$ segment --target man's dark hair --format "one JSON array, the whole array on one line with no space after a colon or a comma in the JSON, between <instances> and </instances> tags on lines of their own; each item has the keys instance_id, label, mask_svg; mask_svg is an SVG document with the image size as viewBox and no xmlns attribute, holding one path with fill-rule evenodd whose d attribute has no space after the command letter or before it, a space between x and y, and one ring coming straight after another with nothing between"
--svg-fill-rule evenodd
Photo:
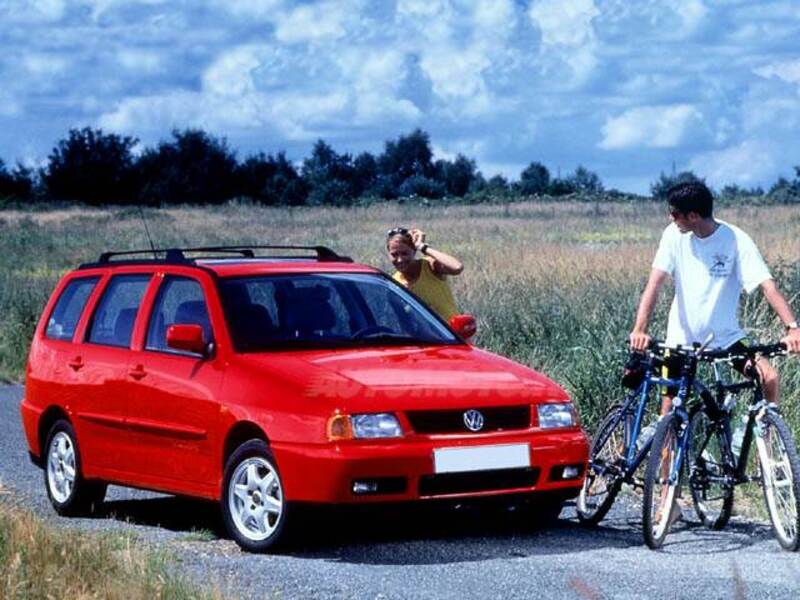
<instances>
[{"instance_id":1,"label":"man's dark hair","mask_svg":"<svg viewBox=\"0 0 800 600\"><path fill-rule=\"evenodd\" d=\"M689 212L694 212L703 218L711 218L713 210L713 197L709 189L703 182L690 181L676 184L667 190L667 201L670 206L679 211L684 215L688 215Z\"/></svg>"}]
</instances>

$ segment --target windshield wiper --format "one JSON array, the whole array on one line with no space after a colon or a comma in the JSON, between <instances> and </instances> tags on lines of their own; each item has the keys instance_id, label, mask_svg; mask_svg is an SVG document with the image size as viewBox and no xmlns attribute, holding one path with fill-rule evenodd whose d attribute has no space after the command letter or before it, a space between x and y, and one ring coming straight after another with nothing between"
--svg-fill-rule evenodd
<instances>
[{"instance_id":1,"label":"windshield wiper","mask_svg":"<svg viewBox=\"0 0 800 600\"><path fill-rule=\"evenodd\" d=\"M420 344L426 344L432 342L403 334L386 332L375 332L375 333L362 336L357 340L360 341L397 343Z\"/></svg>"}]
</instances>

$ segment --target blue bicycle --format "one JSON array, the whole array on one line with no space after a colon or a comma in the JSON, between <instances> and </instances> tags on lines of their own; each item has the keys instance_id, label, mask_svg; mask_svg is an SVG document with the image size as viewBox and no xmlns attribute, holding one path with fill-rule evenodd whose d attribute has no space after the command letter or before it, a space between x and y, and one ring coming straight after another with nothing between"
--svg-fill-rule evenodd
<instances>
[{"instance_id":1,"label":"blue bicycle","mask_svg":"<svg viewBox=\"0 0 800 600\"><path fill-rule=\"evenodd\" d=\"M791 432L779 414L778 407L765 401L758 370L752 367L760 355L766 357L784 355L787 350L782 343L744 347L733 350L707 350L698 346L669 349L680 377L664 380L663 384L677 389L670 412L660 419L652 440L652 447L645 474L643 498L643 532L646 544L653 549L661 548L673 522L682 484L688 482L698 517L710 529L720 529L727 523L733 507L734 485L750 482L760 482L776 538L784 550L795 551L800 549L800 458ZM741 445L735 444L731 424L737 393L751 393ZM716 368L720 362L734 363L738 360L749 380L739 383L727 383ZM713 366L714 384L710 390L696 376L699 362L708 362ZM748 472L750 445L755 445L758 458L756 472Z\"/></svg>"},{"instance_id":2,"label":"blue bicycle","mask_svg":"<svg viewBox=\"0 0 800 600\"><path fill-rule=\"evenodd\" d=\"M611 407L598 426L591 446L589 468L577 501L577 513L580 521L587 525L596 525L605 517L624 483L643 488L643 480L637 476L637 471L647 456L652 444L654 426L644 427L648 406L654 396L658 399L658 394L654 393L659 386L670 383L659 375L664 362L662 344L654 343L646 353L632 353L627 364L623 384L630 389L623 403Z\"/></svg>"}]
</instances>

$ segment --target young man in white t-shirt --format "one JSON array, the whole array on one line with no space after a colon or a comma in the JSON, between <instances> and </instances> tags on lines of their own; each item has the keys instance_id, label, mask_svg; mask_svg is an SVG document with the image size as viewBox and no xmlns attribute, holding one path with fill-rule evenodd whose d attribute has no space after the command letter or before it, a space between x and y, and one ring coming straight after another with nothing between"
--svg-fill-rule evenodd
<instances>
[{"instance_id":1,"label":"young man in white t-shirt","mask_svg":"<svg viewBox=\"0 0 800 600\"><path fill-rule=\"evenodd\" d=\"M760 286L768 302L786 327L786 335L782 340L791 352L800 352L800 329L793 311L779 290L752 239L739 228L713 218L713 198L707 187L699 182L677 184L668 191L669 212L672 222L664 231L652 267L649 279L641 298L630 340L631 349L644 351L652 339L647 333L650 318L661 288L668 276L672 276L675 286L675 295L670 309L666 341L669 345L702 343L713 333L712 348L729 348L744 339L746 335L739 324L737 315L741 290L751 293ZM778 374L765 358L755 364L761 375L765 398L771 402L777 402L779 394ZM662 415L671 408L671 397L665 396L662 406Z\"/></svg>"}]
</instances>

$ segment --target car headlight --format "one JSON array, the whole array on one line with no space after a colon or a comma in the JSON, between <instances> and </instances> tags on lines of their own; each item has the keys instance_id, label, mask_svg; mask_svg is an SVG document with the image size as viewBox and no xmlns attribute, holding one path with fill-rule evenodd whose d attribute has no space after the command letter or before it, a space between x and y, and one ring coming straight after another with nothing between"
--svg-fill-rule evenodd
<instances>
[{"instance_id":1,"label":"car headlight","mask_svg":"<svg viewBox=\"0 0 800 600\"><path fill-rule=\"evenodd\" d=\"M577 421L574 409L572 403L549 403L547 404L541 404L537 406L538 418L540 428L545 429L572 427L576 425Z\"/></svg>"},{"instance_id":2,"label":"car headlight","mask_svg":"<svg viewBox=\"0 0 800 600\"><path fill-rule=\"evenodd\" d=\"M354 438L383 438L402 437L403 433L399 421L393 414L387 413L380 413L376 414L359 414L350 416Z\"/></svg>"},{"instance_id":3,"label":"car headlight","mask_svg":"<svg viewBox=\"0 0 800 600\"><path fill-rule=\"evenodd\" d=\"M344 415L340 414L335 415L328 421L327 432L328 440L363 439L403 437L403 432L398 419L391 413L375 413L371 414Z\"/></svg>"}]
</instances>

